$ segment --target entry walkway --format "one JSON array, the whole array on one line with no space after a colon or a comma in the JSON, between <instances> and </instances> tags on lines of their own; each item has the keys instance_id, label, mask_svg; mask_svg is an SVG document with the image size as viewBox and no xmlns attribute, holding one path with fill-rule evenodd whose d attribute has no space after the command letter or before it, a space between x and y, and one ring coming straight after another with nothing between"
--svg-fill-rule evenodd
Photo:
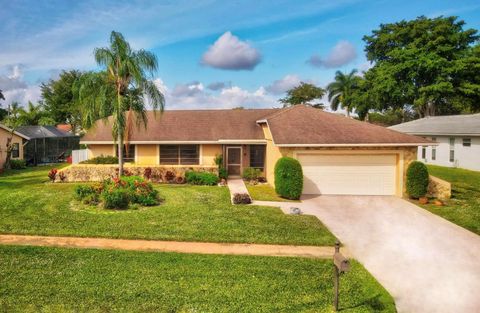
<instances>
[{"instance_id":1,"label":"entry walkway","mask_svg":"<svg viewBox=\"0 0 480 313\"><path fill-rule=\"evenodd\" d=\"M114 239L102 238L62 237L40 236L10 235L0 235L0 244L5 245L23 245L74 248L85 248L148 251L186 253L209 254L240 255L262 256L295 257L320 258L321 259L332 258L334 251L334 247L302 246L280 245L256 244L222 243L192 242L141 240Z\"/></svg>"},{"instance_id":2,"label":"entry walkway","mask_svg":"<svg viewBox=\"0 0 480 313\"><path fill-rule=\"evenodd\" d=\"M230 191L231 199L233 199L234 194L238 193L243 194L249 194L245 184L242 178L238 177L239 178L228 178L227 183L228 187Z\"/></svg>"}]
</instances>

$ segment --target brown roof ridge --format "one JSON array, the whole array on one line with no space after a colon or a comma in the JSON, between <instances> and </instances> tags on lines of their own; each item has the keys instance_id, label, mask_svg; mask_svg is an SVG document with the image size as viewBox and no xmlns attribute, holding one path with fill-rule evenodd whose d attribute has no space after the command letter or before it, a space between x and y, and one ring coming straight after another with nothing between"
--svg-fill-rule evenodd
<instances>
[{"instance_id":1,"label":"brown roof ridge","mask_svg":"<svg viewBox=\"0 0 480 313\"><path fill-rule=\"evenodd\" d=\"M294 108L299 107L306 106L302 104L297 104L299 105L293 105L291 106L278 109L278 111L267 116L261 119L259 119L259 121L263 120L267 120L272 119L284 113L294 109Z\"/></svg>"}]
</instances>

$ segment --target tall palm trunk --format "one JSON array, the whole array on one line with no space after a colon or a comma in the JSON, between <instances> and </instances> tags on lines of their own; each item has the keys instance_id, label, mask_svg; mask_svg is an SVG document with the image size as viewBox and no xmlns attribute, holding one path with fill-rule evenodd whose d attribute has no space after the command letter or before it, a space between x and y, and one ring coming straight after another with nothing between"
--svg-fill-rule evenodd
<instances>
[{"instance_id":1,"label":"tall palm trunk","mask_svg":"<svg viewBox=\"0 0 480 313\"><path fill-rule=\"evenodd\" d=\"M124 171L123 150L123 139L121 135L119 133L117 140L118 144L117 145L118 156L119 174L118 172L119 177L123 176Z\"/></svg>"}]
</instances>

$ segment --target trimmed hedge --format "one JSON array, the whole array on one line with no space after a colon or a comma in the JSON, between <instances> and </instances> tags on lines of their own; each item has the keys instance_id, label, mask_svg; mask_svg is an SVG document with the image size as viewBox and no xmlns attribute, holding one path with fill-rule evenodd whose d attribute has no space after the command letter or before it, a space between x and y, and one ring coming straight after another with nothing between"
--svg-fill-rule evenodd
<instances>
[{"instance_id":1,"label":"trimmed hedge","mask_svg":"<svg viewBox=\"0 0 480 313\"><path fill-rule=\"evenodd\" d=\"M13 169L24 169L28 166L26 166L26 161L21 159L11 159L10 162L10 168Z\"/></svg>"},{"instance_id":2,"label":"trimmed hedge","mask_svg":"<svg viewBox=\"0 0 480 313\"><path fill-rule=\"evenodd\" d=\"M407 175L406 173L407 179L406 186L408 195L412 198L417 199L426 195L428 187L429 181L429 175L428 170L425 164L418 161L413 161L409 166L407 170Z\"/></svg>"},{"instance_id":3,"label":"trimmed hedge","mask_svg":"<svg viewBox=\"0 0 480 313\"><path fill-rule=\"evenodd\" d=\"M277 162L275 166L274 172L275 180L275 189L277 193L282 197L295 200L299 199L302 193L303 189L303 172L302 168L300 164L296 159L288 157L281 157Z\"/></svg>"},{"instance_id":4,"label":"trimmed hedge","mask_svg":"<svg viewBox=\"0 0 480 313\"><path fill-rule=\"evenodd\" d=\"M101 155L101 156L96 157L80 162L80 164L118 164L118 157L112 156L105 156Z\"/></svg>"},{"instance_id":5,"label":"trimmed hedge","mask_svg":"<svg viewBox=\"0 0 480 313\"><path fill-rule=\"evenodd\" d=\"M206 172L201 172L189 171L185 173L185 176L187 183L195 185L207 185L212 186L216 185L219 181L219 177L214 174Z\"/></svg>"}]
</instances>

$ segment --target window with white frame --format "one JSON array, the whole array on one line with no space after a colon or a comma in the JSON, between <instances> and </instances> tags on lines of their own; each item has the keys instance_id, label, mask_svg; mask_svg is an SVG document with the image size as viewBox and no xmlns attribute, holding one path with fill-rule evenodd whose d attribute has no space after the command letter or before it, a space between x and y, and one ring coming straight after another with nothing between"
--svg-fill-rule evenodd
<instances>
[{"instance_id":1,"label":"window with white frame","mask_svg":"<svg viewBox=\"0 0 480 313\"><path fill-rule=\"evenodd\" d=\"M160 164L165 165L199 165L199 145L186 145L160 145Z\"/></svg>"},{"instance_id":2,"label":"window with white frame","mask_svg":"<svg viewBox=\"0 0 480 313\"><path fill-rule=\"evenodd\" d=\"M19 154L20 150L19 147L19 143L13 143L12 146L11 157L14 158L19 158L20 155Z\"/></svg>"},{"instance_id":3,"label":"window with white frame","mask_svg":"<svg viewBox=\"0 0 480 313\"><path fill-rule=\"evenodd\" d=\"M462 143L463 146L466 147L470 147L471 145L471 138L463 138Z\"/></svg>"},{"instance_id":4,"label":"window with white frame","mask_svg":"<svg viewBox=\"0 0 480 313\"><path fill-rule=\"evenodd\" d=\"M423 146L421 152L421 157L422 159L426 159L426 148L427 147Z\"/></svg>"},{"instance_id":5,"label":"window with white frame","mask_svg":"<svg viewBox=\"0 0 480 313\"><path fill-rule=\"evenodd\" d=\"M431 157L432 160L436 160L436 146L432 146ZM436 138L434 137L432 137L431 140L435 142L436 142Z\"/></svg>"},{"instance_id":6,"label":"window with white frame","mask_svg":"<svg viewBox=\"0 0 480 313\"><path fill-rule=\"evenodd\" d=\"M455 138L451 137L453 138L449 138L449 160L450 162L454 162L455 156L454 145L455 147Z\"/></svg>"}]
</instances>

